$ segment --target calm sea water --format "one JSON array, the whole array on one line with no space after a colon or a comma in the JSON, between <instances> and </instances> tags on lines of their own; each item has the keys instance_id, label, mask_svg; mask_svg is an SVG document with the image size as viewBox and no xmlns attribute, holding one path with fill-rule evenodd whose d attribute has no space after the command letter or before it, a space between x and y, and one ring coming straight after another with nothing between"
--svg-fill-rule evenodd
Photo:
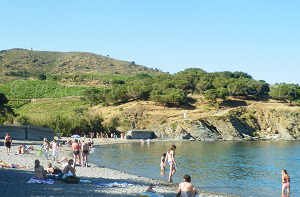
<instances>
[{"instance_id":1,"label":"calm sea water","mask_svg":"<svg viewBox=\"0 0 300 197\"><path fill-rule=\"evenodd\" d=\"M93 163L146 177L163 180L168 180L168 175L169 169L167 166L165 176L160 173L160 161L162 153L167 151L174 143L177 147L175 159L178 164L180 171L175 173L172 180L177 183L181 182L184 174L190 174L192 178L192 183L198 188L211 191L215 191L247 197L253 196L272 197L277 197L281 196L281 170L286 169L291 177L291 197L296 197L300 196L300 176L299 172L300 166L300 142L294 141L272 141L220 142L199 142L195 141L191 142L162 142L139 143L135 143L105 146L96 148L95 152L90 159Z\"/></svg>"}]
</instances>

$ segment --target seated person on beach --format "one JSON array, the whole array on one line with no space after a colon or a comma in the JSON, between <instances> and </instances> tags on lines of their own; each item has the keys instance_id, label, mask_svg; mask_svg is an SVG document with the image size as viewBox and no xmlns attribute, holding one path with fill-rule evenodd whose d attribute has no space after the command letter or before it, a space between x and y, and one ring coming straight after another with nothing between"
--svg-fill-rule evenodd
<instances>
[{"instance_id":1,"label":"seated person on beach","mask_svg":"<svg viewBox=\"0 0 300 197\"><path fill-rule=\"evenodd\" d=\"M50 163L48 163L48 167L46 171L47 171L48 174L57 174L62 173L61 169L55 166L54 166Z\"/></svg>"},{"instance_id":2,"label":"seated person on beach","mask_svg":"<svg viewBox=\"0 0 300 197\"><path fill-rule=\"evenodd\" d=\"M6 168L27 168L27 166L22 166L15 164L8 164L4 162L1 160L0 161L0 166Z\"/></svg>"},{"instance_id":3,"label":"seated person on beach","mask_svg":"<svg viewBox=\"0 0 300 197\"><path fill-rule=\"evenodd\" d=\"M145 191L148 192L155 193L155 191L153 189L153 183L150 183L149 188Z\"/></svg>"},{"instance_id":4,"label":"seated person on beach","mask_svg":"<svg viewBox=\"0 0 300 197\"><path fill-rule=\"evenodd\" d=\"M29 146L29 147L24 144L24 145L19 146L18 149L18 154L30 154L29 149L34 150L34 147L33 146Z\"/></svg>"},{"instance_id":5,"label":"seated person on beach","mask_svg":"<svg viewBox=\"0 0 300 197\"><path fill-rule=\"evenodd\" d=\"M191 182L191 178L190 176L186 174L183 178L184 178L184 182L180 183L178 188L177 193L180 193L180 197L194 197L197 193L197 192L194 187L190 182Z\"/></svg>"},{"instance_id":6,"label":"seated person on beach","mask_svg":"<svg viewBox=\"0 0 300 197\"><path fill-rule=\"evenodd\" d=\"M75 167L72 167L73 163L73 161L71 158L68 162L68 165L64 167L63 172L62 180L67 183L77 183L79 182L79 178L77 176L76 178Z\"/></svg>"},{"instance_id":7,"label":"seated person on beach","mask_svg":"<svg viewBox=\"0 0 300 197\"><path fill-rule=\"evenodd\" d=\"M35 166L34 168L37 180L38 179L45 180L46 178L46 171L45 171L43 166L40 165L40 161L39 160L35 160Z\"/></svg>"}]
</instances>

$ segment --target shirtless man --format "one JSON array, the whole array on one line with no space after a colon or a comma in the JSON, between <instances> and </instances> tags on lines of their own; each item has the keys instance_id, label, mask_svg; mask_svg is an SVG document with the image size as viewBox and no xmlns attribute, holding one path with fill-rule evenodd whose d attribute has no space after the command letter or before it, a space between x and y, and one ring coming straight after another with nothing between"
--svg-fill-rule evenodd
<instances>
[{"instance_id":1,"label":"shirtless man","mask_svg":"<svg viewBox=\"0 0 300 197\"><path fill-rule=\"evenodd\" d=\"M10 136L9 137L9 133L6 133L6 135L4 141L4 146L6 146L7 152L8 156L10 152L10 148L12 145L12 140Z\"/></svg>"},{"instance_id":2,"label":"shirtless man","mask_svg":"<svg viewBox=\"0 0 300 197\"><path fill-rule=\"evenodd\" d=\"M80 147L78 143L78 141L76 138L73 144L72 145L73 152L74 164L75 167L76 163L76 158L78 158L79 166L80 164L81 159L80 156Z\"/></svg>"},{"instance_id":3,"label":"shirtless man","mask_svg":"<svg viewBox=\"0 0 300 197\"><path fill-rule=\"evenodd\" d=\"M82 154L82 167L84 167L84 161L86 161L86 167L88 167L88 156L90 148L89 143L87 143L83 141L82 146L81 144Z\"/></svg>"}]
</instances>

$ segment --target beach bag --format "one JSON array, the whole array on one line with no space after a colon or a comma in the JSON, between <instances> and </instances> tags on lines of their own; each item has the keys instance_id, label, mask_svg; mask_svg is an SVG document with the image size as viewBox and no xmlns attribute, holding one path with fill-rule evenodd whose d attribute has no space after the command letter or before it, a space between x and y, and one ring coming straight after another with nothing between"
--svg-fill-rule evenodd
<instances>
[{"instance_id":1,"label":"beach bag","mask_svg":"<svg viewBox=\"0 0 300 197\"><path fill-rule=\"evenodd\" d=\"M42 147L38 152L38 154L36 155L41 156L43 152L43 151Z\"/></svg>"},{"instance_id":2,"label":"beach bag","mask_svg":"<svg viewBox=\"0 0 300 197\"><path fill-rule=\"evenodd\" d=\"M77 177L71 176L69 176L64 179L62 179L64 183L71 184L76 184L80 182L80 179Z\"/></svg>"},{"instance_id":3,"label":"beach bag","mask_svg":"<svg viewBox=\"0 0 300 197\"><path fill-rule=\"evenodd\" d=\"M176 195L176 197L180 197L181 196L181 192L178 192Z\"/></svg>"}]
</instances>

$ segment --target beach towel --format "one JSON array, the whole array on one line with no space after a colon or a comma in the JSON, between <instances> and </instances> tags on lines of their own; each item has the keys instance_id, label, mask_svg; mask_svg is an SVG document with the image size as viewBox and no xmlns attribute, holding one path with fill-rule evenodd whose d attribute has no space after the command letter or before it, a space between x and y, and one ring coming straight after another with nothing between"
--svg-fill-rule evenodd
<instances>
[{"instance_id":1,"label":"beach towel","mask_svg":"<svg viewBox=\"0 0 300 197\"><path fill-rule=\"evenodd\" d=\"M42 155L43 151L42 147L40 150L39 150L37 155L40 157Z\"/></svg>"},{"instance_id":2,"label":"beach towel","mask_svg":"<svg viewBox=\"0 0 300 197\"><path fill-rule=\"evenodd\" d=\"M80 183L91 183L93 181L87 180L80 180Z\"/></svg>"},{"instance_id":3,"label":"beach towel","mask_svg":"<svg viewBox=\"0 0 300 197\"><path fill-rule=\"evenodd\" d=\"M52 179L40 180L36 178L32 178L27 182L30 183L37 183L50 184L54 184L54 181Z\"/></svg>"},{"instance_id":4,"label":"beach towel","mask_svg":"<svg viewBox=\"0 0 300 197\"><path fill-rule=\"evenodd\" d=\"M133 184L129 184L125 182L121 183L116 182L112 183L98 183L99 186L108 187L120 187L133 186Z\"/></svg>"},{"instance_id":5,"label":"beach towel","mask_svg":"<svg viewBox=\"0 0 300 197\"><path fill-rule=\"evenodd\" d=\"M140 195L140 197L163 197L163 195L155 193L147 192L142 192Z\"/></svg>"}]
</instances>

